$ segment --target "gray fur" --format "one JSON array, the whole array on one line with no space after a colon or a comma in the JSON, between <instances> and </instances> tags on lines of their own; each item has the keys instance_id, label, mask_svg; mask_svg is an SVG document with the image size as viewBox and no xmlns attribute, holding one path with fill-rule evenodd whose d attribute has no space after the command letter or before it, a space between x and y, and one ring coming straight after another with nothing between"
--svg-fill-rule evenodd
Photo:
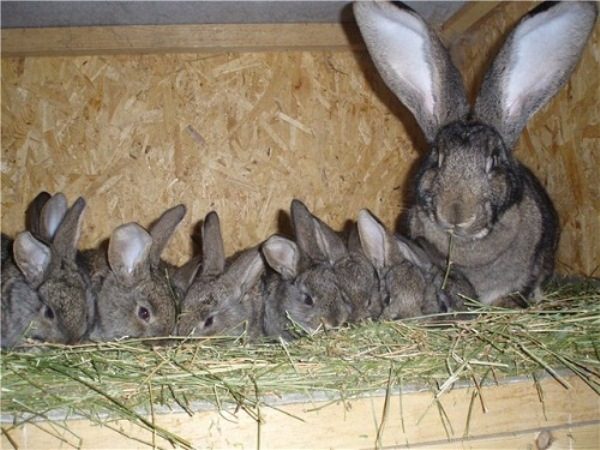
<instances>
[{"instance_id":1,"label":"gray fur","mask_svg":"<svg viewBox=\"0 0 600 450\"><path fill-rule=\"evenodd\" d=\"M557 5L543 4L524 18L510 35L486 76L473 113L468 115L460 106L453 121L440 121L435 111L448 109L449 98L462 98L465 92L456 80L449 55L434 34L415 13L382 3L358 2L355 6L355 13L370 52L383 76L399 98L415 115L431 145L430 151L419 169L415 183L416 201L408 213L410 237L427 241L444 260L448 259L449 237L453 233L452 259L455 268L465 275L482 303L491 304L507 295L517 293L526 298L533 298L539 291L539 286L552 274L559 233L557 214L545 190L531 172L513 158L511 150L527 119L554 95L567 78L579 57L595 21L597 5L586 2L571 2ZM407 82L413 76L411 67L402 64L404 54L396 57L393 52L400 44L393 42L393 30L406 34L407 23L418 31L419 38L402 43L415 47L406 54L416 54L415 67L432 67L432 78L416 87ZM417 94L434 100L435 108L430 118L410 107L418 90L424 87L431 91ZM533 55L547 60L539 77L531 77L527 71L539 69L526 60ZM553 21L553 28L544 28L549 20ZM545 52L548 46L554 53Z\"/></svg>"},{"instance_id":2,"label":"gray fur","mask_svg":"<svg viewBox=\"0 0 600 450\"><path fill-rule=\"evenodd\" d=\"M86 262L93 272L92 279L97 298L97 319L90 337L94 340L109 340L127 337L144 337L167 336L174 331L177 306L177 295L170 282L171 267L160 259L160 255L185 213L185 206L177 205L164 213L150 228L149 233L136 223L125 224L114 230L110 239L106 255L96 252L91 252L86 255Z\"/></svg>"},{"instance_id":3,"label":"gray fur","mask_svg":"<svg viewBox=\"0 0 600 450\"><path fill-rule=\"evenodd\" d=\"M1 339L0 344L2 348L11 348L20 342L31 323L38 315L43 305L34 287L29 283L13 261L12 255L13 242L7 235L1 234L2 246L1 294Z\"/></svg>"}]
</instances>

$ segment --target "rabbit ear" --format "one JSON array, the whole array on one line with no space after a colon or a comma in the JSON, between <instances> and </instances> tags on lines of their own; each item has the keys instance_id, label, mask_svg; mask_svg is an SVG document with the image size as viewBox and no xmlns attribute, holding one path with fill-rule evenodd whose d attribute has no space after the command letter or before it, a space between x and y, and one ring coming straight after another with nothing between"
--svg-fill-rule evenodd
<instances>
[{"instance_id":1,"label":"rabbit ear","mask_svg":"<svg viewBox=\"0 0 600 450\"><path fill-rule=\"evenodd\" d=\"M264 271L264 264L258 248L252 248L240 254L226 271L225 276L233 285L236 291L234 297L238 299L242 297L258 280L261 275Z\"/></svg>"},{"instance_id":2,"label":"rabbit ear","mask_svg":"<svg viewBox=\"0 0 600 450\"><path fill-rule=\"evenodd\" d=\"M388 255L390 248L388 234L383 225L367 210L363 209L359 213L357 224L361 243L364 253L376 269L381 269L386 266L389 259Z\"/></svg>"},{"instance_id":3,"label":"rabbit ear","mask_svg":"<svg viewBox=\"0 0 600 450\"><path fill-rule=\"evenodd\" d=\"M33 199L26 210L25 217L26 229L30 231L34 236L38 236L42 237L41 222L42 212L43 208L47 201L51 199L52 197L48 192L42 191Z\"/></svg>"},{"instance_id":4,"label":"rabbit ear","mask_svg":"<svg viewBox=\"0 0 600 450\"><path fill-rule=\"evenodd\" d=\"M177 287L180 291L185 293L191 285L195 278L199 270L202 265L202 257L198 255L192 258L182 266L176 269L172 275L172 279L173 285Z\"/></svg>"},{"instance_id":5,"label":"rabbit ear","mask_svg":"<svg viewBox=\"0 0 600 450\"><path fill-rule=\"evenodd\" d=\"M430 271L432 264L429 258L425 252L415 243L401 236L395 236L398 248L403 257L409 261L414 265L426 271Z\"/></svg>"},{"instance_id":6,"label":"rabbit ear","mask_svg":"<svg viewBox=\"0 0 600 450\"><path fill-rule=\"evenodd\" d=\"M28 282L33 286L37 287L42 283L46 276L51 260L51 251L47 246L33 237L30 232L26 231L18 234L13 243L13 254L16 265L23 274Z\"/></svg>"},{"instance_id":7,"label":"rabbit ear","mask_svg":"<svg viewBox=\"0 0 600 450\"><path fill-rule=\"evenodd\" d=\"M115 229L110 237L108 249L108 261L111 269L120 281L126 285L131 286L148 274L149 268L149 256L152 245L152 238L142 227L135 223L131 223L122 225Z\"/></svg>"},{"instance_id":8,"label":"rabbit ear","mask_svg":"<svg viewBox=\"0 0 600 450\"><path fill-rule=\"evenodd\" d=\"M313 260L326 261L333 263L346 256L348 252L343 241L330 227L310 213L308 209L301 201L294 199L291 206L291 213L297 241L299 248Z\"/></svg>"},{"instance_id":9,"label":"rabbit ear","mask_svg":"<svg viewBox=\"0 0 600 450\"><path fill-rule=\"evenodd\" d=\"M203 225L202 240L202 274L205 276L217 276L224 272L225 260L224 247L218 214L213 210L206 215Z\"/></svg>"},{"instance_id":10,"label":"rabbit ear","mask_svg":"<svg viewBox=\"0 0 600 450\"><path fill-rule=\"evenodd\" d=\"M177 226L182 220L186 213L186 208L182 203L176 206L167 210L150 226L149 230L152 241L152 245L150 253L150 264L154 267L159 264L161 255Z\"/></svg>"},{"instance_id":11,"label":"rabbit ear","mask_svg":"<svg viewBox=\"0 0 600 450\"><path fill-rule=\"evenodd\" d=\"M83 215L86 205L85 200L80 196L66 213L55 234L52 243L52 247L61 258L68 260L74 261L77 253L77 244L80 235L83 219ZM47 207L59 193L46 203Z\"/></svg>"},{"instance_id":12,"label":"rabbit ear","mask_svg":"<svg viewBox=\"0 0 600 450\"><path fill-rule=\"evenodd\" d=\"M61 193L57 193L49 198L43 205L39 220L40 220L39 224L40 236L48 242L52 241L68 209L68 205L66 197Z\"/></svg>"},{"instance_id":13,"label":"rabbit ear","mask_svg":"<svg viewBox=\"0 0 600 450\"><path fill-rule=\"evenodd\" d=\"M295 278L299 272L300 256L300 252L297 245L291 240L278 236L272 236L262 245L261 250L266 260L270 267L281 275L284 279L289 280Z\"/></svg>"},{"instance_id":14,"label":"rabbit ear","mask_svg":"<svg viewBox=\"0 0 600 450\"><path fill-rule=\"evenodd\" d=\"M357 252L362 253L363 251L362 247L358 228L357 224L353 224L350 230L348 237L347 245L348 251L353 252Z\"/></svg>"},{"instance_id":15,"label":"rabbit ear","mask_svg":"<svg viewBox=\"0 0 600 450\"><path fill-rule=\"evenodd\" d=\"M484 78L479 96L475 106L475 113L478 118L494 126L502 136L508 149L514 146L528 119L550 99L565 82L579 59L594 24L597 13L596 3L575 1L555 4L551 2L543 3L523 18L507 39Z\"/></svg>"},{"instance_id":16,"label":"rabbit ear","mask_svg":"<svg viewBox=\"0 0 600 450\"><path fill-rule=\"evenodd\" d=\"M460 74L452 62L449 54L439 39L418 14L408 8L386 2L360 1L354 3L354 14L370 54L381 76L387 85L416 118L428 141L432 142L439 128L448 123L462 118L468 113L469 108Z\"/></svg>"}]
</instances>

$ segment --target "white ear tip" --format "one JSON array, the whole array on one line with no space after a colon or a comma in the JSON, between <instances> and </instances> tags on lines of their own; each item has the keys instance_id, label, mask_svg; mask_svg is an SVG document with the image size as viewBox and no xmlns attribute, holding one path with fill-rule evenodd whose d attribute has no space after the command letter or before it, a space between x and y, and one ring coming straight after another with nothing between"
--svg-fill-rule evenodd
<instances>
[{"instance_id":1,"label":"white ear tip","mask_svg":"<svg viewBox=\"0 0 600 450\"><path fill-rule=\"evenodd\" d=\"M148 256L150 248L152 244L152 239L148 232L139 225L135 223L130 223L120 226L113 231L109 242L109 259L113 258L110 255L115 255L113 261L119 261L127 273L131 274L139 264L141 264Z\"/></svg>"},{"instance_id":2,"label":"white ear tip","mask_svg":"<svg viewBox=\"0 0 600 450\"><path fill-rule=\"evenodd\" d=\"M40 253L49 257L50 251L48 247L39 241L28 231L25 231L18 234L13 244L14 249L20 249L24 250L28 254L35 251L40 252Z\"/></svg>"},{"instance_id":3,"label":"white ear tip","mask_svg":"<svg viewBox=\"0 0 600 450\"><path fill-rule=\"evenodd\" d=\"M122 243L135 245L136 244L148 245L152 243L152 239L146 230L136 223L130 223L119 226L115 229L111 238L116 243Z\"/></svg>"},{"instance_id":4,"label":"white ear tip","mask_svg":"<svg viewBox=\"0 0 600 450\"><path fill-rule=\"evenodd\" d=\"M273 251L277 252L295 245L292 241L286 238L280 236L274 235L267 239L263 245L267 248Z\"/></svg>"},{"instance_id":5,"label":"white ear tip","mask_svg":"<svg viewBox=\"0 0 600 450\"><path fill-rule=\"evenodd\" d=\"M372 215L369 211L365 209L361 209L359 212L358 217L358 222L360 223L364 223L366 224L371 222L375 220L374 219Z\"/></svg>"}]
</instances>

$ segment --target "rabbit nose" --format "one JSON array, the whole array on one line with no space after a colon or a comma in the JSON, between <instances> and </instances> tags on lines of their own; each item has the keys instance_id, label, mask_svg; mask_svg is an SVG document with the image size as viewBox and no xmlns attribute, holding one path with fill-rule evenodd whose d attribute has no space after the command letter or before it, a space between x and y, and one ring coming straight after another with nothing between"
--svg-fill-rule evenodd
<instances>
[{"instance_id":1,"label":"rabbit nose","mask_svg":"<svg viewBox=\"0 0 600 450\"><path fill-rule=\"evenodd\" d=\"M476 215L474 214L469 217L470 218L465 219L464 214L464 210L459 202L455 202L450 205L446 210L442 209L438 210L438 217L440 221L451 230L454 230L456 227L465 229L474 223L476 219Z\"/></svg>"}]
</instances>

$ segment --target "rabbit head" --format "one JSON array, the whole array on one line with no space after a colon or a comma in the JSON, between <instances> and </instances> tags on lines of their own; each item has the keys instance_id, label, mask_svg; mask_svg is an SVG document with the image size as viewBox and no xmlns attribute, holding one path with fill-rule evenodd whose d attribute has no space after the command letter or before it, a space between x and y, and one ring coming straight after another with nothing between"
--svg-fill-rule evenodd
<instances>
[{"instance_id":1,"label":"rabbit head","mask_svg":"<svg viewBox=\"0 0 600 450\"><path fill-rule=\"evenodd\" d=\"M2 247L1 295L2 307L1 343L2 347L12 347L17 344L28 330L32 322L38 315L43 306L36 289L37 285L30 284L16 264L13 257L13 240L6 235L2 233L1 239ZM26 229L36 236L41 236L42 232L40 228L43 205L52 197L49 193L42 191L29 204L25 214ZM31 263L45 267L49 264L50 252L48 247L34 239L28 240L25 235L19 239L17 246L39 245L40 251L36 253L38 257L37 264L32 261ZM60 217L62 221L66 209L66 200L63 195L59 194L64 200L65 206ZM50 242L53 236L49 236L44 242ZM25 249L21 248L19 254L23 254Z\"/></svg>"},{"instance_id":2,"label":"rabbit head","mask_svg":"<svg viewBox=\"0 0 600 450\"><path fill-rule=\"evenodd\" d=\"M13 260L12 255L14 241L2 233L1 239L2 247L1 288L1 334L0 347L5 348L10 348L18 344L27 331L31 323L39 314L43 306L34 285L30 284ZM41 248L38 254L41 259L36 262L43 274L45 265L49 264L50 252L47 247L40 243ZM26 245L20 240L18 245Z\"/></svg>"},{"instance_id":3,"label":"rabbit head","mask_svg":"<svg viewBox=\"0 0 600 450\"><path fill-rule=\"evenodd\" d=\"M259 303L263 301L259 295L257 283L264 271L264 265L258 248L253 248L243 251L226 267L223 243L218 215L215 211L208 213L203 223L202 244L202 268L189 288L183 301L178 322L178 334L183 336L192 335L196 336L239 335L246 331L252 338L262 335L262 316Z\"/></svg>"},{"instance_id":4,"label":"rabbit head","mask_svg":"<svg viewBox=\"0 0 600 450\"><path fill-rule=\"evenodd\" d=\"M47 201L42 210L42 215L52 219L48 228L41 228L41 235L48 240L52 240L49 244L37 239L28 231L18 235L13 246L14 261L29 284L35 288L43 305L42 312L32 324L30 334L32 338L45 341L72 344L84 338L94 320L94 299L88 274L77 262L77 244L80 234L84 210L86 205L83 198L78 198L70 209L65 210L66 200L62 194L57 194Z\"/></svg>"},{"instance_id":5,"label":"rabbit head","mask_svg":"<svg viewBox=\"0 0 600 450\"><path fill-rule=\"evenodd\" d=\"M528 119L563 85L577 62L595 22L598 6L593 2L544 3L523 18L509 36L486 75L473 109L469 107L461 76L438 37L414 11L388 2L355 2L354 12L368 49L383 80L416 118L431 149L417 172L415 205L409 211L410 234L413 238L424 237L446 256L451 232L455 238L455 259L484 302L490 302L508 292L519 291L528 296L552 271L559 232L557 216L551 201L541 185L530 172L513 158L512 149Z\"/></svg>"},{"instance_id":6,"label":"rabbit head","mask_svg":"<svg viewBox=\"0 0 600 450\"><path fill-rule=\"evenodd\" d=\"M337 327L346 322L351 312L350 305L335 268L336 263L347 257L348 251L340 237L326 225L310 213L304 204L297 200L293 200L291 210L293 223L297 242L278 236L272 236L262 246L262 252L267 263L278 275L270 278L267 288L269 292L265 305L265 330L269 336L281 335L287 338L292 337L288 330L291 321L310 333L321 327Z\"/></svg>"},{"instance_id":7,"label":"rabbit head","mask_svg":"<svg viewBox=\"0 0 600 450\"><path fill-rule=\"evenodd\" d=\"M173 331L176 319L177 301L176 295L170 281L168 265L161 260L160 255L186 212L184 205L178 205L166 211L150 228L149 233L136 223L124 224L115 229L110 237L107 254L107 266L104 273L99 276L101 280L97 294L97 320L91 338L95 340L108 340L125 337L146 337L167 336Z\"/></svg>"},{"instance_id":8,"label":"rabbit head","mask_svg":"<svg viewBox=\"0 0 600 450\"><path fill-rule=\"evenodd\" d=\"M427 254L415 243L400 236L392 235L368 210L360 210L357 224L364 252L378 272L380 296L383 310L380 318L393 320L418 316L426 314L444 313L463 309L462 299L459 295L464 285L446 280L448 287L443 286L444 280L444 273L432 263ZM472 293L469 289L466 294Z\"/></svg>"},{"instance_id":9,"label":"rabbit head","mask_svg":"<svg viewBox=\"0 0 600 450\"><path fill-rule=\"evenodd\" d=\"M336 273L341 281L341 285L345 292L347 300L350 304L351 310L349 322L358 322L366 319L379 317L382 311L382 304L379 291L379 280L375 268L365 254L362 248L358 231L358 227L354 224L351 229L348 238L348 257L340 260L336 263L335 268Z\"/></svg>"}]
</instances>

